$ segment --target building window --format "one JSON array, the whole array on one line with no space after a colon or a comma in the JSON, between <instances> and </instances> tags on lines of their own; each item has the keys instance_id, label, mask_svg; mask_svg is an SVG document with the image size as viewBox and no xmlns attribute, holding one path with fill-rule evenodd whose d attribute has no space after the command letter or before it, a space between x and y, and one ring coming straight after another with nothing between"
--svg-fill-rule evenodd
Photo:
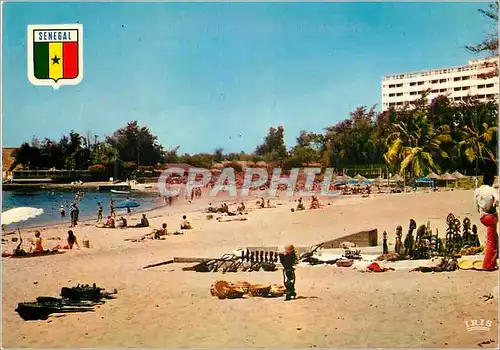
<instances>
[{"instance_id":1,"label":"building window","mask_svg":"<svg viewBox=\"0 0 500 350\"><path fill-rule=\"evenodd\" d=\"M481 98L485 98L485 95L479 95L476 97Z\"/></svg>"},{"instance_id":2,"label":"building window","mask_svg":"<svg viewBox=\"0 0 500 350\"><path fill-rule=\"evenodd\" d=\"M403 102L397 102L397 105L403 105Z\"/></svg>"},{"instance_id":3,"label":"building window","mask_svg":"<svg viewBox=\"0 0 500 350\"><path fill-rule=\"evenodd\" d=\"M489 94L485 96L488 98L493 98L496 96L493 94Z\"/></svg>"},{"instance_id":4,"label":"building window","mask_svg":"<svg viewBox=\"0 0 500 350\"><path fill-rule=\"evenodd\" d=\"M395 93L391 93L390 92L389 97L394 97L395 95Z\"/></svg>"},{"instance_id":5,"label":"building window","mask_svg":"<svg viewBox=\"0 0 500 350\"><path fill-rule=\"evenodd\" d=\"M416 82L412 82L411 81L410 86L415 86L416 84Z\"/></svg>"},{"instance_id":6,"label":"building window","mask_svg":"<svg viewBox=\"0 0 500 350\"><path fill-rule=\"evenodd\" d=\"M395 86L396 85L393 84L389 85L389 88L394 88Z\"/></svg>"},{"instance_id":7,"label":"building window","mask_svg":"<svg viewBox=\"0 0 500 350\"><path fill-rule=\"evenodd\" d=\"M490 88L494 86L494 84L492 83L488 84L486 84L486 88Z\"/></svg>"},{"instance_id":8,"label":"building window","mask_svg":"<svg viewBox=\"0 0 500 350\"><path fill-rule=\"evenodd\" d=\"M396 96L403 96L403 93L397 93Z\"/></svg>"},{"instance_id":9,"label":"building window","mask_svg":"<svg viewBox=\"0 0 500 350\"><path fill-rule=\"evenodd\" d=\"M484 83L483 85L478 85L477 88L480 89L485 88L485 87Z\"/></svg>"},{"instance_id":10,"label":"building window","mask_svg":"<svg viewBox=\"0 0 500 350\"><path fill-rule=\"evenodd\" d=\"M396 87L402 87L404 85L402 84L397 84Z\"/></svg>"},{"instance_id":11,"label":"building window","mask_svg":"<svg viewBox=\"0 0 500 350\"><path fill-rule=\"evenodd\" d=\"M463 75L462 80L468 80L471 78L468 76L464 76Z\"/></svg>"},{"instance_id":12,"label":"building window","mask_svg":"<svg viewBox=\"0 0 500 350\"><path fill-rule=\"evenodd\" d=\"M396 103L392 102L388 104L390 105L388 106L392 106L391 107L396 105L394 104Z\"/></svg>"},{"instance_id":13,"label":"building window","mask_svg":"<svg viewBox=\"0 0 500 350\"><path fill-rule=\"evenodd\" d=\"M448 90L446 89L440 89L439 92L445 92Z\"/></svg>"},{"instance_id":14,"label":"building window","mask_svg":"<svg viewBox=\"0 0 500 350\"><path fill-rule=\"evenodd\" d=\"M462 90L468 90L471 88L469 87L462 87Z\"/></svg>"},{"instance_id":15,"label":"building window","mask_svg":"<svg viewBox=\"0 0 500 350\"><path fill-rule=\"evenodd\" d=\"M410 95L417 95L417 92L416 91L412 91L411 93L410 91Z\"/></svg>"},{"instance_id":16,"label":"building window","mask_svg":"<svg viewBox=\"0 0 500 350\"><path fill-rule=\"evenodd\" d=\"M430 92L432 93L437 93L440 91L437 89L435 89Z\"/></svg>"},{"instance_id":17,"label":"building window","mask_svg":"<svg viewBox=\"0 0 500 350\"><path fill-rule=\"evenodd\" d=\"M454 91L459 91L462 89L460 87L456 87L455 89L454 87Z\"/></svg>"},{"instance_id":18,"label":"building window","mask_svg":"<svg viewBox=\"0 0 500 350\"><path fill-rule=\"evenodd\" d=\"M423 85L424 83L425 82L421 81L416 84L418 85Z\"/></svg>"},{"instance_id":19,"label":"building window","mask_svg":"<svg viewBox=\"0 0 500 350\"><path fill-rule=\"evenodd\" d=\"M439 79L441 80L438 82L443 83L447 82L447 79Z\"/></svg>"},{"instance_id":20,"label":"building window","mask_svg":"<svg viewBox=\"0 0 500 350\"><path fill-rule=\"evenodd\" d=\"M456 77L455 76L454 81L460 81L461 79L461 77Z\"/></svg>"},{"instance_id":21,"label":"building window","mask_svg":"<svg viewBox=\"0 0 500 350\"><path fill-rule=\"evenodd\" d=\"M438 80L432 80L431 83L434 84L438 83Z\"/></svg>"}]
</instances>

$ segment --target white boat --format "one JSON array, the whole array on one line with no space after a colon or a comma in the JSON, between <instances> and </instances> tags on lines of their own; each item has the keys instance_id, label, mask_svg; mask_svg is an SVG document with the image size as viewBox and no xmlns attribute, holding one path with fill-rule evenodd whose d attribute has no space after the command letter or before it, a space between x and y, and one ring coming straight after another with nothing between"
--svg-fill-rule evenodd
<instances>
[{"instance_id":1,"label":"white boat","mask_svg":"<svg viewBox=\"0 0 500 350\"><path fill-rule=\"evenodd\" d=\"M111 193L118 194L130 194L130 191L123 191L111 189L111 191L110 189Z\"/></svg>"}]
</instances>

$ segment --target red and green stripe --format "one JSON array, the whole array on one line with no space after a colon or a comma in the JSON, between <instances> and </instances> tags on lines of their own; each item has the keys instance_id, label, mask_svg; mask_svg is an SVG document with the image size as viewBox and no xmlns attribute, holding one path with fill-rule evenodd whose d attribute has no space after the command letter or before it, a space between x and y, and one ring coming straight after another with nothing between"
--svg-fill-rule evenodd
<instances>
[{"instance_id":1,"label":"red and green stripe","mask_svg":"<svg viewBox=\"0 0 500 350\"><path fill-rule=\"evenodd\" d=\"M60 79L73 79L77 77L79 69L78 62L78 42L34 42L34 74L37 79L52 79L56 81Z\"/></svg>"}]
</instances>

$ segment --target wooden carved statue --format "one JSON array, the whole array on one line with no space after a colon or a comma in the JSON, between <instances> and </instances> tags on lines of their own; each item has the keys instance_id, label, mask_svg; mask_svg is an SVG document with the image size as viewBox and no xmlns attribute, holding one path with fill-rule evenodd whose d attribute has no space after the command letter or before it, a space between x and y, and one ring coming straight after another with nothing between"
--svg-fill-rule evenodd
<instances>
[{"instance_id":1,"label":"wooden carved statue","mask_svg":"<svg viewBox=\"0 0 500 350\"><path fill-rule=\"evenodd\" d=\"M403 253L402 240L402 232L403 230L401 225L398 225L396 229L396 238L395 247L395 251L397 254L401 254Z\"/></svg>"},{"instance_id":2,"label":"wooden carved statue","mask_svg":"<svg viewBox=\"0 0 500 350\"><path fill-rule=\"evenodd\" d=\"M404 242L405 253L405 256L411 256L413 255L414 245L413 232L416 228L416 223L414 219L410 219L409 230Z\"/></svg>"},{"instance_id":3,"label":"wooden carved statue","mask_svg":"<svg viewBox=\"0 0 500 350\"><path fill-rule=\"evenodd\" d=\"M388 254L388 248L387 237L387 233L385 230L383 233L383 255Z\"/></svg>"}]
</instances>

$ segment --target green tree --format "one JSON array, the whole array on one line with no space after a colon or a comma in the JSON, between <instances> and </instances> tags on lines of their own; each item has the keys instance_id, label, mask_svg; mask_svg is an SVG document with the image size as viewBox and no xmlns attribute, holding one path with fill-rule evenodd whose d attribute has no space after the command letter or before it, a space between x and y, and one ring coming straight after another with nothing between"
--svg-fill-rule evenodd
<instances>
[{"instance_id":1,"label":"green tree","mask_svg":"<svg viewBox=\"0 0 500 350\"><path fill-rule=\"evenodd\" d=\"M486 102L482 102L475 98L471 97L462 102L457 109L457 123L459 127L457 134L456 150L459 157L465 157L465 160L471 164L475 164L475 170L478 171L479 166L483 167L489 163L497 163L497 155L496 153L498 124L497 119L498 114L496 101L492 100Z\"/></svg>"},{"instance_id":2,"label":"green tree","mask_svg":"<svg viewBox=\"0 0 500 350\"><path fill-rule=\"evenodd\" d=\"M134 162L138 165L155 165L164 161L163 147L158 144L157 137L153 135L147 127L140 127L136 121L128 122L126 127L121 128L114 132L113 136L107 138L107 142L114 148L118 150L120 159L125 162Z\"/></svg>"},{"instance_id":3,"label":"green tree","mask_svg":"<svg viewBox=\"0 0 500 350\"><path fill-rule=\"evenodd\" d=\"M467 45L466 48L468 51L475 54L486 53L490 54L492 56L498 56L498 22L499 2L498 1L489 4L487 9L479 9L478 11L490 22L491 26L490 32L486 34L486 37L483 41L476 45ZM486 67L491 67L491 70L484 74L478 77L486 79L493 77L498 76L498 61L494 60L496 61L484 63Z\"/></svg>"},{"instance_id":4,"label":"green tree","mask_svg":"<svg viewBox=\"0 0 500 350\"><path fill-rule=\"evenodd\" d=\"M283 126L278 126L277 128L271 127L269 130L268 135L264 138L264 142L255 149L255 154L259 156L266 156L269 160L274 161L280 161L284 159L287 155L287 151L284 139L284 130Z\"/></svg>"}]
</instances>

